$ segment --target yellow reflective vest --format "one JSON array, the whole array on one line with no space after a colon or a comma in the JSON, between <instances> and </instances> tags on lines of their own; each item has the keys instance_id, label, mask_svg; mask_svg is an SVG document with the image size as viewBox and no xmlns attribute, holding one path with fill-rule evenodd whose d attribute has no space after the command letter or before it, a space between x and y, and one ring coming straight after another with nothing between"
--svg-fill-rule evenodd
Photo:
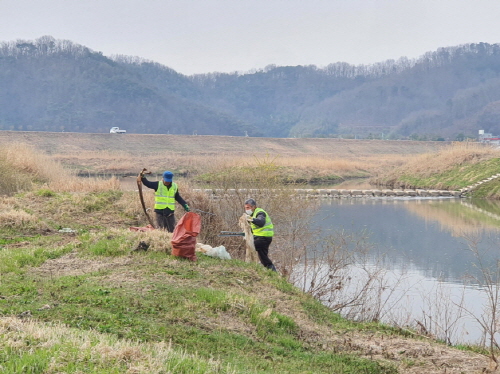
<instances>
[{"instance_id":1,"label":"yellow reflective vest","mask_svg":"<svg viewBox=\"0 0 500 374\"><path fill-rule=\"evenodd\" d=\"M260 227L252 223L250 225L254 236L271 237L275 236L274 235L274 227L272 222L269 216L264 210L260 208L256 208L251 217L255 218L259 212L261 212L265 213L266 219L265 223L263 227Z\"/></svg>"},{"instance_id":2,"label":"yellow reflective vest","mask_svg":"<svg viewBox=\"0 0 500 374\"><path fill-rule=\"evenodd\" d=\"M155 193L155 204L154 209L163 209L168 208L174 211L175 209L175 195L178 189L177 184L173 182L169 188L163 184L163 180L158 182L158 187Z\"/></svg>"}]
</instances>

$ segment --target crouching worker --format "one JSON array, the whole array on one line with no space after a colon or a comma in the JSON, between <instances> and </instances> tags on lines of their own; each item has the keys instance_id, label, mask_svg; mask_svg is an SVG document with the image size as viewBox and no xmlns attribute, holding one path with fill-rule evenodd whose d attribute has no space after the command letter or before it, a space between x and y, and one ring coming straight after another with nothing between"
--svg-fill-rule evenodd
<instances>
[{"instance_id":1,"label":"crouching worker","mask_svg":"<svg viewBox=\"0 0 500 374\"><path fill-rule=\"evenodd\" d=\"M262 265L271 270L276 271L276 268L268 256L269 249L274 233L273 224L269 216L262 208L258 208L255 199L249 199L245 201L245 211L248 215L247 219L250 224L254 238L254 245Z\"/></svg>"},{"instance_id":2,"label":"crouching worker","mask_svg":"<svg viewBox=\"0 0 500 374\"><path fill-rule=\"evenodd\" d=\"M169 171L164 171L162 181L155 182L147 180L141 172L141 182L147 187L155 190L155 201L154 212L155 210L158 228L165 229L169 232L173 232L175 227L175 216L174 216L176 201L182 206L187 213L191 210L188 205L178 192L178 186L173 180L173 173Z\"/></svg>"}]
</instances>

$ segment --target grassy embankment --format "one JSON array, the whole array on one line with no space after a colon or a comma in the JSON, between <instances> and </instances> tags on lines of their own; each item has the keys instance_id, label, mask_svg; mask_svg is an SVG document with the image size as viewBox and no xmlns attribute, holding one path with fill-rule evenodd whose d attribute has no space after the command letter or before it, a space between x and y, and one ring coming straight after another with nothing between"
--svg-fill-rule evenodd
<instances>
[{"instance_id":1,"label":"grassy embankment","mask_svg":"<svg viewBox=\"0 0 500 374\"><path fill-rule=\"evenodd\" d=\"M2 196L0 203L0 366L2 373L161 373L263 373L267 372L352 373L396 373L393 365L368 359L352 349L341 336L353 331L369 334L396 334L396 330L376 324L350 322L331 312L311 296L300 291L278 275L256 264L248 264L239 260L223 261L202 255L196 264L169 256L169 234L162 232L136 233L126 230L128 226L146 224L135 201L135 194L119 191L113 178L108 181L80 180L65 172L58 163L25 147L2 151L1 164L5 189L19 190L14 196ZM141 240L151 245L147 252L134 251ZM76 232L61 232L60 228L70 228Z\"/></svg>"},{"instance_id":2,"label":"grassy embankment","mask_svg":"<svg viewBox=\"0 0 500 374\"><path fill-rule=\"evenodd\" d=\"M25 132L0 131L0 147L13 143L25 143L45 154L50 154L53 160L58 161L84 175L108 174L125 175L136 175L144 166L155 173L161 173L165 170L172 170L177 176L181 175L208 187L219 182L213 179L236 171L254 168L258 160L269 159L277 168L276 175L282 181L293 183L332 184L355 178L368 178L401 165L414 155L436 151L445 146L445 142L383 141L368 141L333 139L293 139L211 136L161 135L128 134L124 135L104 134Z\"/></svg>"},{"instance_id":3,"label":"grassy embankment","mask_svg":"<svg viewBox=\"0 0 500 374\"><path fill-rule=\"evenodd\" d=\"M431 188L455 190L466 187L500 172L500 150L487 145L476 143L455 143L436 152L414 156L403 165L387 173L382 173L375 181L380 184L393 187L414 188ZM474 190L471 196L475 197L500 199L500 181L493 180Z\"/></svg>"},{"instance_id":4,"label":"grassy embankment","mask_svg":"<svg viewBox=\"0 0 500 374\"><path fill-rule=\"evenodd\" d=\"M205 257L195 264L177 260L161 251L130 254L133 237L122 229L96 237L88 233L78 234L78 241L68 242L60 235L29 238L30 244L17 248L13 239L3 241L1 255L0 316L0 366L4 373L33 372L139 373L173 372L177 373L288 372L390 373L395 371L376 362L351 354L338 352L335 340L318 339L318 329L327 329L341 333L354 329L364 329L373 333L384 331L382 326L350 323L330 312L311 297L298 291L283 279L255 265L236 261L221 261ZM76 258L70 266L67 256L62 270L42 265L49 259L54 261L69 252ZM29 320L28 325L9 317L23 315Z\"/></svg>"},{"instance_id":5,"label":"grassy embankment","mask_svg":"<svg viewBox=\"0 0 500 374\"><path fill-rule=\"evenodd\" d=\"M375 373L418 372L423 367L428 374L440 371L441 365L459 361L467 365L471 358L441 345L436 351L428 345L420 349L418 339L399 340L393 346L374 351L373 340L379 338L377 345L411 333L374 323L353 323L338 316L308 294L303 293L277 274L267 271L260 264L242 263L241 240L229 239L224 243L235 259L224 261L201 255L198 262L192 263L170 256L169 234L162 232L132 233L126 227L146 224L136 194L119 191L117 179L101 180L76 178L52 158L22 146L1 151L2 192L17 192L0 198L0 366L5 373L29 372L34 373L161 373L275 373ZM304 200L292 202L285 189L282 196L258 196L259 200L270 204L285 237L277 237L274 246L292 258L296 255L287 236L287 228L304 230L288 219L309 208ZM215 204L185 188L185 197L204 210L219 209L217 218L204 218L205 229L199 240L213 245L218 230L234 228L225 225L239 215L242 201L230 202L219 201ZM268 175L270 179L261 179L262 184L275 183L275 164L263 161L252 170L244 168L235 170L237 183L243 186L250 180ZM150 246L148 251L134 251L142 240ZM218 182L221 187L230 181L222 176ZM224 216L223 211L236 211L235 216ZM71 228L76 232L62 232L61 228ZM285 267L287 259L283 257L281 265Z\"/></svg>"}]
</instances>

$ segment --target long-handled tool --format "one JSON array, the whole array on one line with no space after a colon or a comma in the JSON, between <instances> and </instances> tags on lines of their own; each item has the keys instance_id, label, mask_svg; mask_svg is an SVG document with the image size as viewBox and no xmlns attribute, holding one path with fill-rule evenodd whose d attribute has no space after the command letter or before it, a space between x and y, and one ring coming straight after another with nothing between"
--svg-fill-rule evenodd
<instances>
[{"instance_id":1,"label":"long-handled tool","mask_svg":"<svg viewBox=\"0 0 500 374\"><path fill-rule=\"evenodd\" d=\"M206 214L210 215L214 215L215 216L216 214L204 211L197 209L192 209L192 211L196 211L197 212Z\"/></svg>"},{"instance_id":2,"label":"long-handled tool","mask_svg":"<svg viewBox=\"0 0 500 374\"><path fill-rule=\"evenodd\" d=\"M239 236L245 236L245 233L243 232L235 232L225 231L221 231L220 235L217 236L222 237Z\"/></svg>"},{"instance_id":3,"label":"long-handled tool","mask_svg":"<svg viewBox=\"0 0 500 374\"><path fill-rule=\"evenodd\" d=\"M143 196L142 187L142 178L144 174L150 174L152 173L145 168L143 168L143 169L139 174L137 178L137 182L139 194L140 199L143 210L149 222L152 227L156 227L155 226L152 219L148 213L145 204Z\"/></svg>"}]
</instances>

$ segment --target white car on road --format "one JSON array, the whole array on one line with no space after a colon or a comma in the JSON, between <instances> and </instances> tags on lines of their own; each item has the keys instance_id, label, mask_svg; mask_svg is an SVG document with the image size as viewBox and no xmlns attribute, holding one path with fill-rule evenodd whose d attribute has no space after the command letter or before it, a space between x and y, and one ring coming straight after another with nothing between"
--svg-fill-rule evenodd
<instances>
[{"instance_id":1,"label":"white car on road","mask_svg":"<svg viewBox=\"0 0 500 374\"><path fill-rule=\"evenodd\" d=\"M120 127L113 127L110 129L110 133L126 133L126 130L120 129L118 128Z\"/></svg>"}]
</instances>

